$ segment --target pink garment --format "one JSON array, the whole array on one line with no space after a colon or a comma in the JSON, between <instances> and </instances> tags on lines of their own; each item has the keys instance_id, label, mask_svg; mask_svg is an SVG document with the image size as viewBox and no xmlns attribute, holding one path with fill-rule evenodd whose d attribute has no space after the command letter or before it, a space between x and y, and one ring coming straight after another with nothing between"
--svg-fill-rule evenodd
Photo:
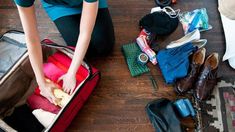
<instances>
[{"instance_id":1,"label":"pink garment","mask_svg":"<svg viewBox=\"0 0 235 132\"><path fill-rule=\"evenodd\" d=\"M44 74L46 77L47 78L54 82L58 82L57 81L59 78L60 77L64 74L66 73L60 69L55 65L52 63L44 63L43 66L43 70Z\"/></svg>"},{"instance_id":2,"label":"pink garment","mask_svg":"<svg viewBox=\"0 0 235 132\"><path fill-rule=\"evenodd\" d=\"M65 74L65 72L52 63L50 62L48 63L44 63L43 66L43 70L45 77L54 82L55 83L57 83L57 81L59 78L60 77ZM40 95L40 90L38 86L35 90L35 94ZM59 86L62 86L62 82L61 82L57 84L61 85Z\"/></svg>"},{"instance_id":3,"label":"pink garment","mask_svg":"<svg viewBox=\"0 0 235 132\"><path fill-rule=\"evenodd\" d=\"M43 66L43 71L45 75L45 77L57 84L61 87L63 86L63 82L61 80L58 84L57 82L58 78L65 74L67 72L71 62L71 58L70 58L64 54L60 52L56 52L51 56L48 57L48 63L45 63ZM77 82L76 83L76 87L86 78L87 74L87 69L82 66L80 66L77 72L76 77ZM35 90L35 94L40 95L40 89L37 87Z\"/></svg>"},{"instance_id":4,"label":"pink garment","mask_svg":"<svg viewBox=\"0 0 235 132\"><path fill-rule=\"evenodd\" d=\"M27 99L27 102L29 106L32 110L39 109L41 109L52 113L57 114L61 108L53 104L45 98L39 95L33 94Z\"/></svg>"}]
</instances>

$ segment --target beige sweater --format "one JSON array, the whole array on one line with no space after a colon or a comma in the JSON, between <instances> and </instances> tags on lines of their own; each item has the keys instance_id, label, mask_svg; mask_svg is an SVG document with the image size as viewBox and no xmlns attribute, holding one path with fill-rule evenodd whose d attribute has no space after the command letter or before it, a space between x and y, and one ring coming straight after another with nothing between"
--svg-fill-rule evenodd
<instances>
[{"instance_id":1,"label":"beige sweater","mask_svg":"<svg viewBox=\"0 0 235 132\"><path fill-rule=\"evenodd\" d=\"M235 0L219 0L219 8L218 8L220 12L221 13L225 16L229 18L230 19L235 20Z\"/></svg>"}]
</instances>

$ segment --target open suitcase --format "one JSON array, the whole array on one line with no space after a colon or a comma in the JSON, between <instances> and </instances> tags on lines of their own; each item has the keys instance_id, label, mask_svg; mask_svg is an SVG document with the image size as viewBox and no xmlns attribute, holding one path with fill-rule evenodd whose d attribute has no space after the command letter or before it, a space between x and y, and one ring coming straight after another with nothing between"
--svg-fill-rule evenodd
<instances>
[{"instance_id":1,"label":"open suitcase","mask_svg":"<svg viewBox=\"0 0 235 132\"><path fill-rule=\"evenodd\" d=\"M14 109L24 104L30 105L28 101L32 94L40 93L39 89L37 88L35 79L29 60L23 32L15 31L8 31L0 37L0 127L0 131L14 131L11 126L9 126L3 121L5 117L11 115L14 111ZM99 80L100 76L100 72L96 69L84 61L80 67L76 75L77 82L77 88L70 97L68 101L65 106L61 107L51 122L46 128L44 127L43 131L52 131L57 132L64 131L69 125L77 113L81 108L97 84ZM61 70L60 76L67 71L69 66L74 52L72 47L69 47L58 45L47 39L42 41L44 62L45 62L43 67L46 78L54 81L58 78L54 78L49 75L53 74L53 67L45 70L47 66L52 64ZM57 85L62 85L61 83Z\"/></svg>"}]
</instances>

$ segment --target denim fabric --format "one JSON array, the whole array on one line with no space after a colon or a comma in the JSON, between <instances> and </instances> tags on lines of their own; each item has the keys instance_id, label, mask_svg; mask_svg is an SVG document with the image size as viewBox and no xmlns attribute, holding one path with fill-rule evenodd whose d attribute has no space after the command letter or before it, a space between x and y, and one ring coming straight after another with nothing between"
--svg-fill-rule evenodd
<instances>
[{"instance_id":1,"label":"denim fabric","mask_svg":"<svg viewBox=\"0 0 235 132\"><path fill-rule=\"evenodd\" d=\"M197 47L192 45L192 43L188 43L181 46L173 48L160 50L157 55L157 57L158 63L164 78L167 84L170 84L174 83L177 78L181 78L186 76L188 71L189 65L189 56L193 51L197 50Z\"/></svg>"}]
</instances>

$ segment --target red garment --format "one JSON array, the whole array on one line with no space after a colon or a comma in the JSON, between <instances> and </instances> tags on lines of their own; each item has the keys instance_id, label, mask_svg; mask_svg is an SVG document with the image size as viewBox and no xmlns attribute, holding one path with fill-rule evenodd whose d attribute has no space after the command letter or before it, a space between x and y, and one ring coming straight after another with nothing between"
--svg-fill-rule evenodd
<instances>
[{"instance_id":1,"label":"red garment","mask_svg":"<svg viewBox=\"0 0 235 132\"><path fill-rule=\"evenodd\" d=\"M71 63L72 59L67 56L66 56L62 53L60 52L58 52L54 54L48 58L48 62L52 62L54 64L58 67L65 72L67 72ZM77 81L82 82L80 81L84 80L87 75L87 71L84 67L80 66L76 74L76 77Z\"/></svg>"},{"instance_id":2,"label":"red garment","mask_svg":"<svg viewBox=\"0 0 235 132\"><path fill-rule=\"evenodd\" d=\"M63 86L62 82L57 83L58 78L65 74L68 70L71 62L71 58L67 57L67 56L60 52L58 52L48 57L48 62L44 64L43 65L43 70L45 77L61 86L60 88ZM40 90L38 86L35 90L35 94L31 95L28 99L28 103L31 109L38 109L40 108L46 111L48 111L56 114L59 112L60 108L51 103L45 98L40 95ZM76 82L76 87L85 79L88 73L86 69L82 66L80 66L77 72L76 76L77 84Z\"/></svg>"},{"instance_id":3,"label":"red garment","mask_svg":"<svg viewBox=\"0 0 235 132\"><path fill-rule=\"evenodd\" d=\"M29 106L32 110L38 109L42 109L49 112L56 114L58 113L61 108L53 104L45 98L39 95L33 94L27 99L27 102Z\"/></svg>"},{"instance_id":4,"label":"red garment","mask_svg":"<svg viewBox=\"0 0 235 132\"><path fill-rule=\"evenodd\" d=\"M59 78L60 77L64 74L65 74L65 72L52 63L48 62L50 63L44 63L43 66L43 70L45 77L49 79L54 82L58 82L57 81Z\"/></svg>"},{"instance_id":5,"label":"red garment","mask_svg":"<svg viewBox=\"0 0 235 132\"><path fill-rule=\"evenodd\" d=\"M45 77L57 84L62 88L63 82L61 82L57 83L58 78L63 75L68 71L70 64L72 60L67 56L60 52L57 52L51 56L48 57L48 63L45 63L43 66L43 71L45 75ZM76 77L77 82L76 83L76 87L85 79L87 75L87 71L84 67L80 66L77 72ZM35 89L35 93L38 95L40 95L40 89L38 87Z\"/></svg>"}]
</instances>

